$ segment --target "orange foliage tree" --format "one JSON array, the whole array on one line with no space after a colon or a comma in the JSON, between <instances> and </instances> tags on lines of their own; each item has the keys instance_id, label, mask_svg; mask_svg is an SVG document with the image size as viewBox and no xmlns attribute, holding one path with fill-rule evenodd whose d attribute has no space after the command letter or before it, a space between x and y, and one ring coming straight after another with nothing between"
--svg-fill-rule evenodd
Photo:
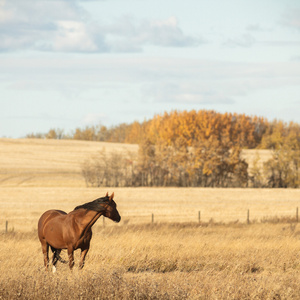
<instances>
[{"instance_id":1,"label":"orange foliage tree","mask_svg":"<svg viewBox=\"0 0 300 300\"><path fill-rule=\"evenodd\" d=\"M228 114L221 114L214 111L189 111L166 113L162 115L156 115L145 127L145 138L140 145L142 155L139 160L142 171L142 181L141 185L184 186L246 186L248 181L247 174L247 163L240 157L241 148L252 148L256 146L256 140L262 137L257 136L263 134L263 129L258 127L257 119L253 119L244 115ZM264 124L263 120L259 120L262 125Z\"/></svg>"}]
</instances>

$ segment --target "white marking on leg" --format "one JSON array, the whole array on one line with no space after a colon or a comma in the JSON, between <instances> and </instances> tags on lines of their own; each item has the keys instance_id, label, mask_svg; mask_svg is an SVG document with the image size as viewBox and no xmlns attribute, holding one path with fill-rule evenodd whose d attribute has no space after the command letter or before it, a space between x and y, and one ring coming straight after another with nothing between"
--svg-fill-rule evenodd
<instances>
[{"instance_id":1,"label":"white marking on leg","mask_svg":"<svg viewBox=\"0 0 300 300\"><path fill-rule=\"evenodd\" d=\"M56 271L56 267L54 266L52 266L52 269L53 275Z\"/></svg>"}]
</instances>

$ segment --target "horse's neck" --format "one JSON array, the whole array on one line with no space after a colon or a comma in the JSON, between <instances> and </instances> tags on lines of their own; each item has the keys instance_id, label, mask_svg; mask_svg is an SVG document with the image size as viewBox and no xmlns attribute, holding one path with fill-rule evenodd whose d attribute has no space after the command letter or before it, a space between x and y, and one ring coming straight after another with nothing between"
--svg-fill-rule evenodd
<instances>
[{"instance_id":1,"label":"horse's neck","mask_svg":"<svg viewBox=\"0 0 300 300\"><path fill-rule=\"evenodd\" d=\"M86 231L89 230L104 212L98 212L89 210L83 214L78 216L76 219L77 219L77 223L80 228L82 231Z\"/></svg>"}]
</instances>

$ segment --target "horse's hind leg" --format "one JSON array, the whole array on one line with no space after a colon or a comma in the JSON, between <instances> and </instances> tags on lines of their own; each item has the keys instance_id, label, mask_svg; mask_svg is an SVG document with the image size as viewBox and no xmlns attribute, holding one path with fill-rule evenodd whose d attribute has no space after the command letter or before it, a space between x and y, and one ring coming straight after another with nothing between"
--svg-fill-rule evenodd
<instances>
[{"instance_id":1,"label":"horse's hind leg","mask_svg":"<svg viewBox=\"0 0 300 300\"><path fill-rule=\"evenodd\" d=\"M56 265L58 260L57 256L57 252L58 250L52 247L51 246L52 253L53 251L52 264L52 272L55 273L56 271Z\"/></svg>"},{"instance_id":2,"label":"horse's hind leg","mask_svg":"<svg viewBox=\"0 0 300 300\"><path fill-rule=\"evenodd\" d=\"M44 254L44 265L46 270L48 269L49 263L49 258L48 253L49 249L49 245L46 241L42 240L44 241L41 241L43 256Z\"/></svg>"},{"instance_id":3,"label":"horse's hind leg","mask_svg":"<svg viewBox=\"0 0 300 300\"><path fill-rule=\"evenodd\" d=\"M51 246L51 250L53 251L52 266L52 270L54 274L56 271L56 265L58 261L60 261L64 263L67 263L60 257L61 249L56 249L52 247Z\"/></svg>"}]
</instances>

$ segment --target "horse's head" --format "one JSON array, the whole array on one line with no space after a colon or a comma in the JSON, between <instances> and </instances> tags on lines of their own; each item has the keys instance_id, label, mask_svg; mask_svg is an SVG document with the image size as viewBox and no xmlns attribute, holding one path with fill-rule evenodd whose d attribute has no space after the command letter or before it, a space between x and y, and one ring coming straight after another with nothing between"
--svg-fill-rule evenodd
<instances>
[{"instance_id":1,"label":"horse's head","mask_svg":"<svg viewBox=\"0 0 300 300\"><path fill-rule=\"evenodd\" d=\"M104 216L111 219L112 220L116 222L120 222L121 218L121 217L117 209L117 206L114 200L113 201L114 194L113 192L111 196L108 196L108 192L106 195L107 200L105 202L105 209Z\"/></svg>"}]
</instances>

